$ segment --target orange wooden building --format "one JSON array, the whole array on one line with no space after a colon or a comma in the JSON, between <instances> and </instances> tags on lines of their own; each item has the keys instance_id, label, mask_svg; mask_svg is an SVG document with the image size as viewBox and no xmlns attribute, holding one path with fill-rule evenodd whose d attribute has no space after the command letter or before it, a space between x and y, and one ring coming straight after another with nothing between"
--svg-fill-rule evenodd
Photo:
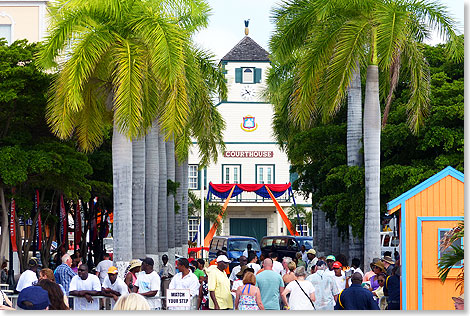
<instances>
[{"instance_id":1,"label":"orange wooden building","mask_svg":"<svg viewBox=\"0 0 470 316\"><path fill-rule=\"evenodd\" d=\"M464 215L464 174L449 166L433 176L391 201L387 204L388 214L398 211L400 239L401 281L401 310L454 310L452 296L459 296L455 288L455 281L461 265L455 266L449 274L445 283L441 283L437 273L437 263L440 256L439 247L439 241L445 232L455 227ZM463 246L463 239L459 241Z\"/></svg>"}]
</instances>

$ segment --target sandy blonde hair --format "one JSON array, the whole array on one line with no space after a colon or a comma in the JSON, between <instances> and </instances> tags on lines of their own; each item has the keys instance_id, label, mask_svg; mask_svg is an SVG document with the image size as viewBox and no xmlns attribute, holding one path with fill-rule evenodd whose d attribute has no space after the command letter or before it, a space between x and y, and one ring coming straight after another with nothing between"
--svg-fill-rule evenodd
<instances>
[{"instance_id":1,"label":"sandy blonde hair","mask_svg":"<svg viewBox=\"0 0 470 316\"><path fill-rule=\"evenodd\" d=\"M243 284L247 284L256 285L256 278L254 274L255 273L250 272L246 272L244 277L243 278Z\"/></svg>"},{"instance_id":2,"label":"sandy blonde hair","mask_svg":"<svg viewBox=\"0 0 470 316\"><path fill-rule=\"evenodd\" d=\"M114 307L113 310L150 310L150 308L149 304L145 298L141 295L137 293L131 293L129 294L123 295L119 298Z\"/></svg>"},{"instance_id":3,"label":"sandy blonde hair","mask_svg":"<svg viewBox=\"0 0 470 316\"><path fill-rule=\"evenodd\" d=\"M48 280L53 281L51 282L56 282L56 280L54 274L52 270L48 268L44 268L40 270L39 274L42 275L46 276Z\"/></svg>"}]
</instances>

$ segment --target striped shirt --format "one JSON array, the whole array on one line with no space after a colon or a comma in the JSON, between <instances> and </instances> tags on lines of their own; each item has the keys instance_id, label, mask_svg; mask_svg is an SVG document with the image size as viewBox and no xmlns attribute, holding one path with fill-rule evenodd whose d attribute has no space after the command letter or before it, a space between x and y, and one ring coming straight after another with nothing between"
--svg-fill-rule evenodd
<instances>
[{"instance_id":1,"label":"striped shirt","mask_svg":"<svg viewBox=\"0 0 470 316\"><path fill-rule=\"evenodd\" d=\"M69 286L72 278L76 275L73 271L67 264L63 263L57 267L54 272L54 275L57 283L63 286L65 290L67 297L69 294Z\"/></svg>"}]
</instances>

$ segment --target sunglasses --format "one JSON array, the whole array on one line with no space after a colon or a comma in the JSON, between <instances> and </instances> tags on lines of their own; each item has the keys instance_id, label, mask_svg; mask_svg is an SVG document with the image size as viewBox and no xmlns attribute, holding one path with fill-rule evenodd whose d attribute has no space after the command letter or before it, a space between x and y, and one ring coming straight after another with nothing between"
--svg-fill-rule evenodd
<instances>
[{"instance_id":1,"label":"sunglasses","mask_svg":"<svg viewBox=\"0 0 470 316\"><path fill-rule=\"evenodd\" d=\"M78 271L87 271L84 269L78 269Z\"/></svg>"},{"instance_id":2,"label":"sunglasses","mask_svg":"<svg viewBox=\"0 0 470 316\"><path fill-rule=\"evenodd\" d=\"M385 281L383 280L377 280L378 283L383 283Z\"/></svg>"}]
</instances>

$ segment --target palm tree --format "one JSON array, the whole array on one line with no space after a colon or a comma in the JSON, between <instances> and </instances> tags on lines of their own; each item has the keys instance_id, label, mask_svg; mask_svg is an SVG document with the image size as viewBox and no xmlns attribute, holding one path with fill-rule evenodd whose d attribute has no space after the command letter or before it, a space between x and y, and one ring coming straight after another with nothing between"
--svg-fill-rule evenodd
<instances>
[{"instance_id":1,"label":"palm tree","mask_svg":"<svg viewBox=\"0 0 470 316\"><path fill-rule=\"evenodd\" d=\"M146 165L145 161L146 143L144 138L132 140L132 218L132 236L140 242L132 242L132 257L144 258L146 254L146 242L145 229L141 228L146 227L145 196L146 191L145 186L146 182L145 175L145 171Z\"/></svg>"},{"instance_id":2,"label":"palm tree","mask_svg":"<svg viewBox=\"0 0 470 316\"><path fill-rule=\"evenodd\" d=\"M289 99L289 119L302 129L308 128L317 117L326 121L337 112L342 104L354 73L360 70L366 70L366 78L364 112L364 150L366 194L365 199L364 262L371 262L373 257L380 257L380 143L381 123L380 98L384 98L393 87L390 75L398 62L409 74L410 97L408 105L408 125L416 133L429 106L429 69L419 45L433 27L437 27L448 40L449 53L460 58L463 51L462 41L456 36L454 23L441 4L431 1L393 0L371 0L355 1L333 0L294 0L285 2L281 8L289 8L288 14L274 16L285 27L281 28L282 32L276 32L273 38L273 55L285 56L294 51L298 57L298 62L295 67L292 93Z\"/></svg>"},{"instance_id":3,"label":"palm tree","mask_svg":"<svg viewBox=\"0 0 470 316\"><path fill-rule=\"evenodd\" d=\"M130 140L135 137L142 137L157 116L162 129L169 135L180 135L187 123L189 108L185 86L183 46L188 42L188 35L179 22L167 13L167 8L158 1L87 0L58 0L50 6L50 32L38 57L44 68L52 69L56 66L55 59L59 60L58 73L52 87L46 115L53 132L59 137L65 139L75 134L82 149L89 152L102 142L104 125L113 122L113 176L115 221L114 230L115 244L114 253L116 264L120 267L132 258L132 232L128 226L131 222L132 194L132 144Z\"/></svg>"},{"instance_id":4,"label":"palm tree","mask_svg":"<svg viewBox=\"0 0 470 316\"><path fill-rule=\"evenodd\" d=\"M451 230L447 232L444 236L440 241L440 249L439 249L441 253L450 247L452 251L449 251L442 255L441 256L438 261L438 274L440 279L444 283L449 273L454 266L456 266L462 262L459 273L457 277L456 284L457 288L460 288L460 293L463 293L464 289L464 266L463 262L464 258L464 248L453 245L454 242L464 237L464 221L461 221L458 225Z\"/></svg>"},{"instance_id":5,"label":"palm tree","mask_svg":"<svg viewBox=\"0 0 470 316\"><path fill-rule=\"evenodd\" d=\"M145 220L145 236L146 254L152 254L156 255L158 252L158 231L157 229L159 221L159 217L158 213L159 209L159 159L159 128L158 123L156 120L145 138Z\"/></svg>"},{"instance_id":6,"label":"palm tree","mask_svg":"<svg viewBox=\"0 0 470 316\"><path fill-rule=\"evenodd\" d=\"M171 192L167 192L167 219L168 224L167 228L169 253L168 252L170 262L174 262L175 258L175 201L175 195L171 194ZM173 141L169 140L166 144L167 175L167 179L173 184L175 183L175 146Z\"/></svg>"}]
</instances>

